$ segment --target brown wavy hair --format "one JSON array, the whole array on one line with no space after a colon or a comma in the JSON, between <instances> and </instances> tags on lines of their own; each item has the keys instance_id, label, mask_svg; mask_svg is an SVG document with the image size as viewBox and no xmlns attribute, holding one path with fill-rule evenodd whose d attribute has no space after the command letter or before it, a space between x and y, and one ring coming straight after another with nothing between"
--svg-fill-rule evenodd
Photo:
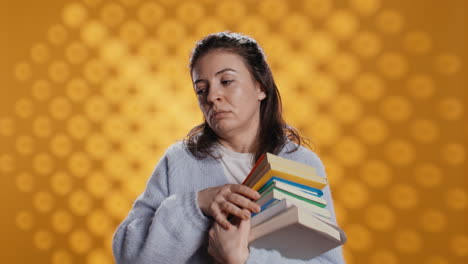
<instances>
[{"instance_id":1,"label":"brown wavy hair","mask_svg":"<svg viewBox=\"0 0 468 264\"><path fill-rule=\"evenodd\" d=\"M250 73L261 86L267 97L261 101L260 108L260 122L258 143L255 152L253 163L258 160L263 153L269 152L274 154L278 154L288 141L296 142L298 146L287 153L295 152L301 144L306 145L308 140L299 135L298 131L292 127L286 124L282 117L282 108L281 97L274 81L272 73L266 61L266 57L262 49L254 39L248 36L242 34L229 32L221 32L211 34L198 41L192 51L189 66L191 75L194 67L201 57L212 51L219 50L230 52L238 55L242 58ZM217 141L218 137L205 120L204 122L196 126L188 133L184 139L184 143L192 154L199 159L203 159L209 156L216 158L220 158L213 155L213 149L214 145Z\"/></svg>"}]
</instances>

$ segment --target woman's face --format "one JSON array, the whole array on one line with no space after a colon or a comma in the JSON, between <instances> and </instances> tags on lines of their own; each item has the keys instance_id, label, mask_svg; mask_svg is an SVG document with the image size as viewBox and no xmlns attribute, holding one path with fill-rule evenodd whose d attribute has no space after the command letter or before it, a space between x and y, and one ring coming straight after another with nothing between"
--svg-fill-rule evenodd
<instances>
[{"instance_id":1,"label":"woman's face","mask_svg":"<svg viewBox=\"0 0 468 264\"><path fill-rule=\"evenodd\" d=\"M244 62L239 55L225 51L211 51L199 59L196 63L192 71L192 78L199 105L207 122L211 128L218 136L227 137L239 134L245 134L245 132L257 133L259 122L261 100L265 99L265 94L261 89L260 84L254 80Z\"/></svg>"}]
</instances>

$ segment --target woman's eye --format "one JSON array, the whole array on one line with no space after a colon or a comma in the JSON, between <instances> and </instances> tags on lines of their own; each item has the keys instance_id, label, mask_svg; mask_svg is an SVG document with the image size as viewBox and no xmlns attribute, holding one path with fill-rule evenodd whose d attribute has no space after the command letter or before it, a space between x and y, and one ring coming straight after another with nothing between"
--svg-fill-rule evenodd
<instances>
[{"instance_id":1,"label":"woman's eye","mask_svg":"<svg viewBox=\"0 0 468 264\"><path fill-rule=\"evenodd\" d=\"M200 95L204 94L206 89L200 89L196 91L197 96L198 95Z\"/></svg>"},{"instance_id":2,"label":"woman's eye","mask_svg":"<svg viewBox=\"0 0 468 264\"><path fill-rule=\"evenodd\" d=\"M224 80L220 82L225 85L232 83L230 82L233 82L233 80L232 80Z\"/></svg>"}]
</instances>

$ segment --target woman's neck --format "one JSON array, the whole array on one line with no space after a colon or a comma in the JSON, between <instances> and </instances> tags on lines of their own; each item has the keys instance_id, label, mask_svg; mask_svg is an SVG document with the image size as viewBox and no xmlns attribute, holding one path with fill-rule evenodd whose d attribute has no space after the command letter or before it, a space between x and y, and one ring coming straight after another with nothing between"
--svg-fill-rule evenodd
<instances>
[{"instance_id":1,"label":"woman's neck","mask_svg":"<svg viewBox=\"0 0 468 264\"><path fill-rule=\"evenodd\" d=\"M219 138L218 141L221 144L225 147L233 151L240 153L253 153L254 151L250 144L246 144L246 142L245 141L239 142L226 141L226 140Z\"/></svg>"},{"instance_id":2,"label":"woman's neck","mask_svg":"<svg viewBox=\"0 0 468 264\"><path fill-rule=\"evenodd\" d=\"M258 142L260 126L260 117L258 111L255 117L250 120L250 122L246 123L242 126L235 129L230 130L218 135L218 142L229 149L236 152L243 153L254 153L258 147Z\"/></svg>"}]
</instances>

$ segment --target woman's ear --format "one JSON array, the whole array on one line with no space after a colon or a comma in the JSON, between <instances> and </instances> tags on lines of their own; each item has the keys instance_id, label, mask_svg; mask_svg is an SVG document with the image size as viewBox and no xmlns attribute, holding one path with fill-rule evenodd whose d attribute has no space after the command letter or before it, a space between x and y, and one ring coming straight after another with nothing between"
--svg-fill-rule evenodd
<instances>
[{"instance_id":1,"label":"woman's ear","mask_svg":"<svg viewBox=\"0 0 468 264\"><path fill-rule=\"evenodd\" d=\"M258 98L259 102L260 101L266 98L266 96L265 92L262 91L259 95Z\"/></svg>"},{"instance_id":2,"label":"woman's ear","mask_svg":"<svg viewBox=\"0 0 468 264\"><path fill-rule=\"evenodd\" d=\"M260 91L260 93L258 93L258 100L260 101L266 98L266 94L263 88L257 80L256 82L256 87L257 91Z\"/></svg>"}]
</instances>

